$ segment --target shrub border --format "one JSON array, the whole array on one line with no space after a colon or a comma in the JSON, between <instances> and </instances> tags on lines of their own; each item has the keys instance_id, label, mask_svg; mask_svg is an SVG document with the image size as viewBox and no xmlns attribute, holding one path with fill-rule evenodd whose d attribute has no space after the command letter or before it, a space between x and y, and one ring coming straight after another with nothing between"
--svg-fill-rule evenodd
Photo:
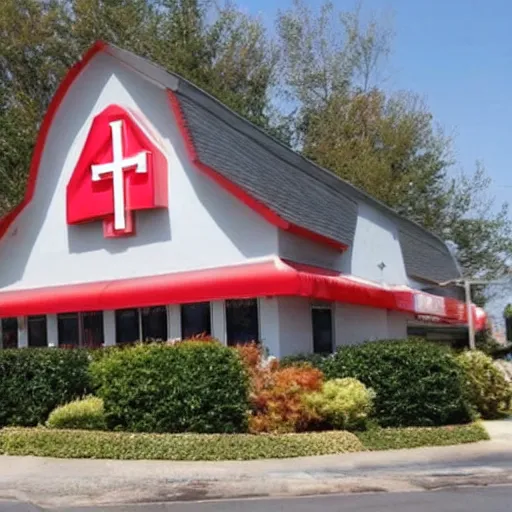
<instances>
[{"instance_id":1,"label":"shrub border","mask_svg":"<svg viewBox=\"0 0 512 512\"><path fill-rule=\"evenodd\" d=\"M447 446L485 441L490 439L488 432L480 422L476 422L470 424L462 425L435 427L419 427L397 428L387 428L385 429L377 428L355 433L367 450L373 451L384 450L407 449L430 446Z\"/></svg>"},{"instance_id":2,"label":"shrub border","mask_svg":"<svg viewBox=\"0 0 512 512\"><path fill-rule=\"evenodd\" d=\"M55 430L44 428L6 428L0 431L0 455L27 455L44 457L137 460L182 460L197 461L252 460L270 458L286 458L337 454L366 451L413 448L425 446L447 446L489 440L489 435L481 423L474 424L443 427L433 427L374 429L354 434L343 431L337 431L274 435L270 434L251 435L246 434L136 434L121 432L110 432L75 430Z\"/></svg>"},{"instance_id":3,"label":"shrub border","mask_svg":"<svg viewBox=\"0 0 512 512\"><path fill-rule=\"evenodd\" d=\"M182 460L197 461L250 460L270 458L284 458L357 452L365 449L354 434L344 431L337 431L274 435L270 434L253 435L249 434L155 434L74 430L55 430L41 427L35 428L13 428L0 429L0 455L26 455L47 457L140 460Z\"/></svg>"}]
</instances>

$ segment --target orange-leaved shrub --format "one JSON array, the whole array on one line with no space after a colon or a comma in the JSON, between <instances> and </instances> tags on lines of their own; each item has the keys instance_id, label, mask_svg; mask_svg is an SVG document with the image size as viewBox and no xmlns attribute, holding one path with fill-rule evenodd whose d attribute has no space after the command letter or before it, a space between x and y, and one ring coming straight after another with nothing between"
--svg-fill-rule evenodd
<instances>
[{"instance_id":1,"label":"orange-leaved shrub","mask_svg":"<svg viewBox=\"0 0 512 512\"><path fill-rule=\"evenodd\" d=\"M277 360L265 361L262 355L262 350L258 344L237 345L236 349L245 365L250 378L250 398L251 411L249 422L249 430L253 433L273 432L284 433L305 431L320 422L321 418L317 414L303 399L304 394L321 389L324 377L321 371L312 367L305 366L295 367L280 367Z\"/></svg>"}]
</instances>

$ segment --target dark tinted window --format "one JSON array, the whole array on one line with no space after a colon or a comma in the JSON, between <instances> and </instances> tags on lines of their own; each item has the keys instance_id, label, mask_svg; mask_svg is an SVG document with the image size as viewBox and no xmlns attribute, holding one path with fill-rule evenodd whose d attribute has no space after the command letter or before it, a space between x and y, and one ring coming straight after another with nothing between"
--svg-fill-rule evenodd
<instances>
[{"instance_id":1,"label":"dark tinted window","mask_svg":"<svg viewBox=\"0 0 512 512\"><path fill-rule=\"evenodd\" d=\"M47 320L45 315L41 315L37 316L28 316L28 347L47 347Z\"/></svg>"},{"instance_id":2,"label":"dark tinted window","mask_svg":"<svg viewBox=\"0 0 512 512\"><path fill-rule=\"evenodd\" d=\"M1 321L1 326L2 330L1 334L2 338L2 342L1 346L5 349L18 347L18 325L17 318L3 318Z\"/></svg>"},{"instance_id":3,"label":"dark tinted window","mask_svg":"<svg viewBox=\"0 0 512 512\"><path fill-rule=\"evenodd\" d=\"M58 325L58 342L59 346L79 346L79 313L65 313L57 315Z\"/></svg>"},{"instance_id":4,"label":"dark tinted window","mask_svg":"<svg viewBox=\"0 0 512 512\"><path fill-rule=\"evenodd\" d=\"M256 299L246 299L242 300L226 300L226 325L228 345L233 345L238 343L242 343L254 341L259 342L258 304Z\"/></svg>"},{"instance_id":5,"label":"dark tinted window","mask_svg":"<svg viewBox=\"0 0 512 512\"><path fill-rule=\"evenodd\" d=\"M181 307L181 321L182 339L185 339L203 334L206 335L211 335L211 327L210 302L201 302L203 303L183 304Z\"/></svg>"},{"instance_id":6,"label":"dark tinted window","mask_svg":"<svg viewBox=\"0 0 512 512\"><path fill-rule=\"evenodd\" d=\"M313 343L314 353L331 353L333 350L333 337L332 316L332 312L330 308L312 308Z\"/></svg>"},{"instance_id":7,"label":"dark tinted window","mask_svg":"<svg viewBox=\"0 0 512 512\"><path fill-rule=\"evenodd\" d=\"M166 306L159 306L155 307L144 308L141 310L143 341L149 341L153 340L164 341L168 339L167 331L167 310Z\"/></svg>"},{"instance_id":8,"label":"dark tinted window","mask_svg":"<svg viewBox=\"0 0 512 512\"><path fill-rule=\"evenodd\" d=\"M86 347L100 347L104 342L103 312L101 311L82 312L82 345Z\"/></svg>"},{"instance_id":9,"label":"dark tinted window","mask_svg":"<svg viewBox=\"0 0 512 512\"><path fill-rule=\"evenodd\" d=\"M139 341L140 337L139 332L139 314L138 309L135 308L131 309L124 309L115 311L116 319L116 344L133 343Z\"/></svg>"}]
</instances>

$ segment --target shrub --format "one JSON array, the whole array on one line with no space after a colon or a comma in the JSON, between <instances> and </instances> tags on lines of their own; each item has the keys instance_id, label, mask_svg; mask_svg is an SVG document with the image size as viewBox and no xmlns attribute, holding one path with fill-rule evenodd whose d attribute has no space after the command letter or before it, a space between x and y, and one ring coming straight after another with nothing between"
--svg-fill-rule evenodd
<instances>
[{"instance_id":1,"label":"shrub","mask_svg":"<svg viewBox=\"0 0 512 512\"><path fill-rule=\"evenodd\" d=\"M8 425L33 426L46 421L50 412L58 406L64 404L82 396L91 390L88 372L89 360L87 352L79 349L70 350L48 349L14 349L12 350L0 350L0 427Z\"/></svg>"},{"instance_id":2,"label":"shrub","mask_svg":"<svg viewBox=\"0 0 512 512\"><path fill-rule=\"evenodd\" d=\"M280 360L280 364L282 367L291 366L299 366L304 364L308 364L321 370L328 356L323 355L315 353L309 354L297 354L285 357Z\"/></svg>"},{"instance_id":3,"label":"shrub","mask_svg":"<svg viewBox=\"0 0 512 512\"><path fill-rule=\"evenodd\" d=\"M502 374L505 380L511 385L512 385L512 361L508 361L503 359L499 359L494 361L494 364L496 367Z\"/></svg>"},{"instance_id":4,"label":"shrub","mask_svg":"<svg viewBox=\"0 0 512 512\"><path fill-rule=\"evenodd\" d=\"M465 371L465 388L469 401L479 415L485 419L494 419L500 417L509 412L511 406L512 394L512 387L503 374L494 364L492 358L479 351L468 351L458 356L458 360Z\"/></svg>"},{"instance_id":5,"label":"shrub","mask_svg":"<svg viewBox=\"0 0 512 512\"><path fill-rule=\"evenodd\" d=\"M141 432L199 432L204 433L223 432L227 433L245 431L247 424L248 400L247 376L242 363L234 351L217 343L184 342L171 346L160 344L142 344L112 352L91 364L91 372L98 396L104 400L107 427L113 429Z\"/></svg>"},{"instance_id":6,"label":"shrub","mask_svg":"<svg viewBox=\"0 0 512 512\"><path fill-rule=\"evenodd\" d=\"M118 345L108 346L89 348L88 351L91 361L96 361L108 356L113 352L116 352L123 349L127 348L127 345Z\"/></svg>"},{"instance_id":7,"label":"shrub","mask_svg":"<svg viewBox=\"0 0 512 512\"><path fill-rule=\"evenodd\" d=\"M249 420L249 430L254 433L269 432L284 433L305 431L313 424L317 423L320 419L310 407L303 401L303 395L307 392L320 390L324 375L317 369L309 367L293 367L281 368L276 360L268 362L263 360L261 347L255 343L236 347L247 368L250 379L250 392L251 414Z\"/></svg>"},{"instance_id":8,"label":"shrub","mask_svg":"<svg viewBox=\"0 0 512 512\"><path fill-rule=\"evenodd\" d=\"M324 367L327 378L354 377L375 391L374 415L380 426L432 426L463 423L472 420L472 411L464 393L463 384L463 372L454 355L448 348L418 340L390 340L367 343L362 345L341 347L332 358L327 359Z\"/></svg>"},{"instance_id":9,"label":"shrub","mask_svg":"<svg viewBox=\"0 0 512 512\"><path fill-rule=\"evenodd\" d=\"M380 428L357 432L356 434L367 450L384 450L407 449L428 446L447 446L489 440L489 435L483 426L478 423L473 423L468 425L462 425L438 427Z\"/></svg>"},{"instance_id":10,"label":"shrub","mask_svg":"<svg viewBox=\"0 0 512 512\"><path fill-rule=\"evenodd\" d=\"M375 393L355 378L332 379L325 382L320 391L307 394L303 397L306 403L323 420L330 426L337 429L346 429L350 430L359 429L364 427L368 416L371 411Z\"/></svg>"},{"instance_id":11,"label":"shrub","mask_svg":"<svg viewBox=\"0 0 512 512\"><path fill-rule=\"evenodd\" d=\"M506 346L500 343L494 338L492 330L488 328L476 333L475 340L476 349L480 351L493 358L493 359L499 357L502 352L507 350ZM466 346L464 346L464 350L468 349L466 344Z\"/></svg>"},{"instance_id":12,"label":"shrub","mask_svg":"<svg viewBox=\"0 0 512 512\"><path fill-rule=\"evenodd\" d=\"M103 401L99 398L93 396L89 396L81 400L77 400L56 408L50 415L47 422L48 428L61 429L74 429L97 430L102 430L106 429L106 425Z\"/></svg>"},{"instance_id":13,"label":"shrub","mask_svg":"<svg viewBox=\"0 0 512 512\"><path fill-rule=\"evenodd\" d=\"M44 456L48 457L141 460L157 459L166 460L208 460L212 461L225 460L248 460L268 458L280 458L335 454L361 451L363 447L355 434L343 431L312 433L256 436L247 434L155 434L69 430L54 430L39 428L29 429L10 428L0 431L0 454Z\"/></svg>"}]
</instances>

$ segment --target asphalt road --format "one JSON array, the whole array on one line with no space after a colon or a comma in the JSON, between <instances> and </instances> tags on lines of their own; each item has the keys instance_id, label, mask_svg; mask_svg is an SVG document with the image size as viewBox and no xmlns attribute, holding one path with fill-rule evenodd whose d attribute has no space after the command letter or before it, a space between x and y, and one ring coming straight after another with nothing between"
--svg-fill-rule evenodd
<instances>
[{"instance_id":1,"label":"asphalt road","mask_svg":"<svg viewBox=\"0 0 512 512\"><path fill-rule=\"evenodd\" d=\"M392 493L353 495L323 496L306 498L266 499L179 503L155 504L89 508L70 508L44 509L21 503L7 502L0 502L0 512L269 512L312 512L318 510L324 512L430 512L435 509L441 512L505 512L510 510L512 499L512 487L489 487L487 488L464 488L446 491L428 492Z\"/></svg>"}]
</instances>

